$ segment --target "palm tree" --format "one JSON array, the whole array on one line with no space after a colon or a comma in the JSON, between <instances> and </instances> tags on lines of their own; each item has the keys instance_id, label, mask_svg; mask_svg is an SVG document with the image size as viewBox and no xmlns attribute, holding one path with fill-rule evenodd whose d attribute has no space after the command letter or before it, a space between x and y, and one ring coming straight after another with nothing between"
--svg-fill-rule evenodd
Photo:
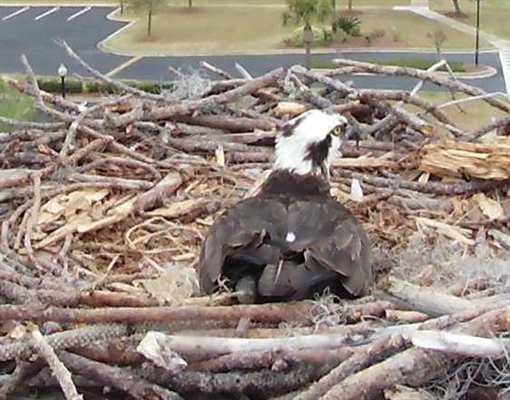
<instances>
[{"instance_id":1,"label":"palm tree","mask_svg":"<svg viewBox=\"0 0 510 400\"><path fill-rule=\"evenodd\" d=\"M310 69L311 47L313 39L312 22L324 22L333 16L334 12L332 8L331 0L286 0L287 6L288 9L283 13L283 25L285 26L290 24L297 25L303 25L303 40L305 44L306 58L306 68Z\"/></svg>"}]
</instances>

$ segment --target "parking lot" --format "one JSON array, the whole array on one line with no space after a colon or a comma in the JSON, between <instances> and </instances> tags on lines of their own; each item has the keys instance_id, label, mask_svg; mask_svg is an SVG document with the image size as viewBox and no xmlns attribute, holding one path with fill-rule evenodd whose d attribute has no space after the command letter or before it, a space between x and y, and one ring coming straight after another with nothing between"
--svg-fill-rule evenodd
<instances>
[{"instance_id":1,"label":"parking lot","mask_svg":"<svg viewBox=\"0 0 510 400\"><path fill-rule=\"evenodd\" d=\"M285 67L304 62L304 53L297 50L296 54L203 56L134 57L115 55L101 51L97 44L127 24L110 20L106 17L113 11L114 7L86 7L0 6L0 71L6 73L25 73L20 60L21 53L26 55L36 74L41 75L56 75L58 66L63 62L68 68L70 74L76 73L82 76L91 76L87 72L68 56L62 48L56 43L56 39L63 39L89 64L103 73L114 73L117 78L164 80L175 78L169 71L168 67L198 70L202 61L206 61L238 76L235 66L237 61L256 77L278 67ZM409 90L416 84L416 79L410 78L359 76L345 76L345 80L352 80L357 87ZM485 52L480 54L480 63L493 67L497 74L487 78L473 79L470 83L491 92L501 92L504 84L498 52ZM338 56L359 60L376 59L415 58L436 59L435 53L405 53L388 51L378 52L356 52L342 51ZM450 54L445 53L449 61L471 62L472 56L470 52ZM331 59L338 55L332 54L313 54L314 59ZM436 86L427 83L425 90L436 90Z\"/></svg>"},{"instance_id":2,"label":"parking lot","mask_svg":"<svg viewBox=\"0 0 510 400\"><path fill-rule=\"evenodd\" d=\"M124 23L111 21L106 18L109 13L113 11L112 7L0 7L0 71L5 72L22 72L22 66L20 60L21 54L25 54L37 74L48 75L55 75L57 69L62 61L67 65L71 73L75 72L82 75L89 75L66 55L64 50L56 43L56 39L64 39L72 46L74 50L88 62L102 72L106 73L129 58L101 52L97 47L97 43L122 27Z\"/></svg>"}]
</instances>

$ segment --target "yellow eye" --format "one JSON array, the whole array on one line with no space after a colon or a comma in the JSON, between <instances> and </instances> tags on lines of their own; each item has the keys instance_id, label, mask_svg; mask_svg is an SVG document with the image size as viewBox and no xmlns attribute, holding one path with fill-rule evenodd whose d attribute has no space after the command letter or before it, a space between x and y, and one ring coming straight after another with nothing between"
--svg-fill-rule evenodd
<instances>
[{"instance_id":1,"label":"yellow eye","mask_svg":"<svg viewBox=\"0 0 510 400\"><path fill-rule=\"evenodd\" d=\"M343 134L343 128L340 126L338 126L334 128L331 133L336 136L341 136L339 135Z\"/></svg>"}]
</instances>

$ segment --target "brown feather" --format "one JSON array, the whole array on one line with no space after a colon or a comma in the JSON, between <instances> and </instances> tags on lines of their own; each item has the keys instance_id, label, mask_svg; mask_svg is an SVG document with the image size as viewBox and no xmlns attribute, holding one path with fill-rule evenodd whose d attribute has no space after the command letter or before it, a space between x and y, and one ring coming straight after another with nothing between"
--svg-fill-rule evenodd
<instances>
[{"instance_id":1,"label":"brown feather","mask_svg":"<svg viewBox=\"0 0 510 400\"><path fill-rule=\"evenodd\" d=\"M257 196L242 201L222 215L213 225L205 240L199 262L201 288L207 293L214 291L221 276L226 277L234 284L248 274L253 276L257 285L257 295L264 300L277 300L306 298L327 287L333 292L339 291L342 295L359 296L365 294L373 280L371 253L371 244L362 226L349 210L325 193L319 185L321 191L314 193L293 193L289 187L281 187L281 194L262 189ZM295 241L286 242L286 236L290 231L295 235Z\"/></svg>"}]
</instances>

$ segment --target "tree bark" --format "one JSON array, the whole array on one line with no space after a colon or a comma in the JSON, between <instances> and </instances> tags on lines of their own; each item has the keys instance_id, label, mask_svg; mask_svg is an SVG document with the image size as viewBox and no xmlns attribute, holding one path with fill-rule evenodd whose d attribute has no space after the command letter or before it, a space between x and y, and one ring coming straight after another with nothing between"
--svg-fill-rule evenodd
<instances>
[{"instance_id":1,"label":"tree bark","mask_svg":"<svg viewBox=\"0 0 510 400\"><path fill-rule=\"evenodd\" d=\"M313 38L313 31L311 25L307 22L304 27L303 30L303 36L305 47L305 51L306 57L305 66L307 70L310 70L311 66L311 49Z\"/></svg>"},{"instance_id":2,"label":"tree bark","mask_svg":"<svg viewBox=\"0 0 510 400\"><path fill-rule=\"evenodd\" d=\"M147 31L147 35L150 36L151 36L152 26L152 21L153 5L153 1L151 0L149 0L148 18Z\"/></svg>"},{"instance_id":3,"label":"tree bark","mask_svg":"<svg viewBox=\"0 0 510 400\"><path fill-rule=\"evenodd\" d=\"M460 13L462 12L460 6L459 0L452 0L453 2L453 3L455 10L456 13ZM352 0L348 0L350 1Z\"/></svg>"}]
</instances>

